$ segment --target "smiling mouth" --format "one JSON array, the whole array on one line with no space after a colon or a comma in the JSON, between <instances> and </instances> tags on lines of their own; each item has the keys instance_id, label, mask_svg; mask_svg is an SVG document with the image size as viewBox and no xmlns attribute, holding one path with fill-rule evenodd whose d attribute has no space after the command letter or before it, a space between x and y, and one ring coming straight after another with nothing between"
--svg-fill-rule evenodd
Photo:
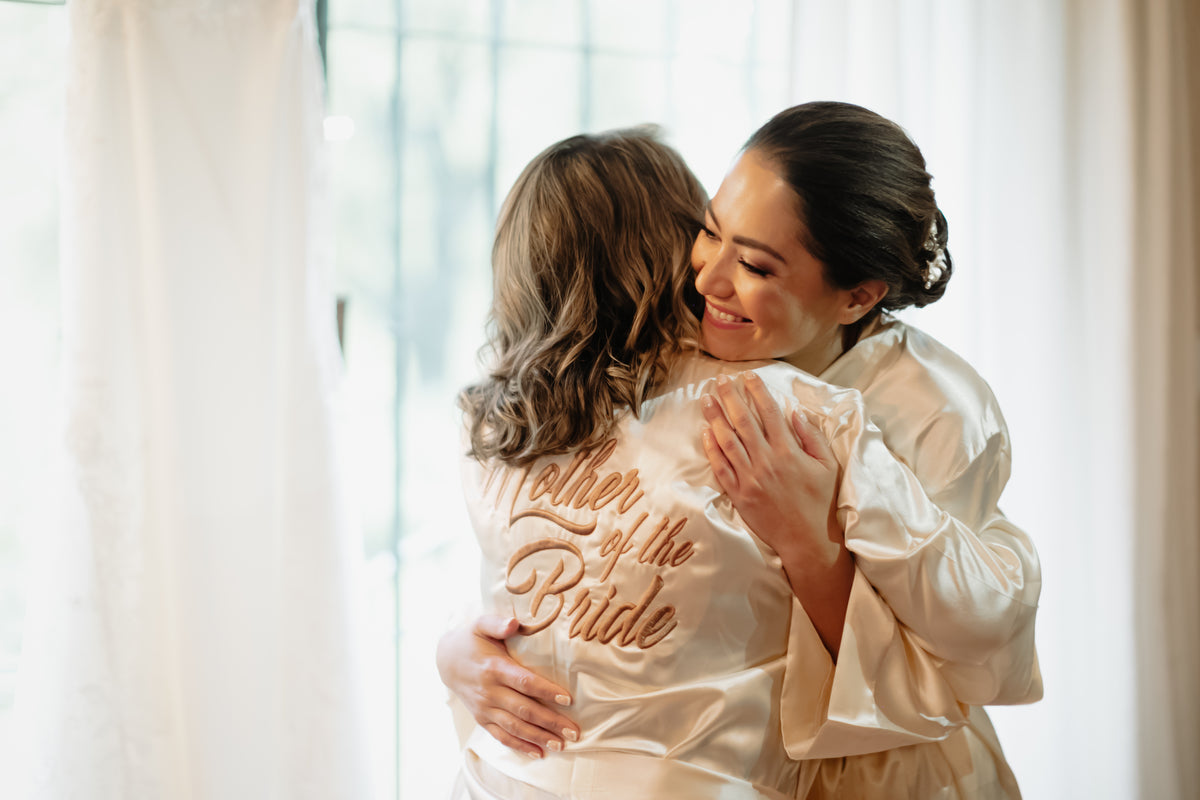
<instances>
[{"instance_id":1,"label":"smiling mouth","mask_svg":"<svg viewBox=\"0 0 1200 800\"><path fill-rule=\"evenodd\" d=\"M717 320L722 322L733 323L744 323L751 321L747 318L741 317L718 308L710 302L706 301L705 305L707 313Z\"/></svg>"}]
</instances>

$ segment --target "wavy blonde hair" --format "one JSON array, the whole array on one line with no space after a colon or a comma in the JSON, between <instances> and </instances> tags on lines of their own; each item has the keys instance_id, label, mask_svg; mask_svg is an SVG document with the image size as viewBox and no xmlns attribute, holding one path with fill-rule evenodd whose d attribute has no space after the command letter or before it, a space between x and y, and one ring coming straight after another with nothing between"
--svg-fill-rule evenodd
<instances>
[{"instance_id":1,"label":"wavy blonde hair","mask_svg":"<svg viewBox=\"0 0 1200 800\"><path fill-rule=\"evenodd\" d=\"M493 248L494 296L489 321L489 344L494 363L487 379L464 390L459 399L469 424L471 456L521 465L541 456L598 444L609 432L622 408L637 414L640 405L665 381L674 358L697 343L698 323L686 300L692 288L690 250L701 223L706 194L678 153L658 140L656 129L645 127L570 137L541 152L520 174L501 209Z\"/></svg>"}]
</instances>

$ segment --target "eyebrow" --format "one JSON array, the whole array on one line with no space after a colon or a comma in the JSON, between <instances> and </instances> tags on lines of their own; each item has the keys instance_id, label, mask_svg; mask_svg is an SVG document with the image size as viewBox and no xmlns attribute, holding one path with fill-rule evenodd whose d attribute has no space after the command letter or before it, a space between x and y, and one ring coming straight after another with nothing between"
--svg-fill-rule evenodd
<instances>
[{"instance_id":1,"label":"eyebrow","mask_svg":"<svg viewBox=\"0 0 1200 800\"><path fill-rule=\"evenodd\" d=\"M770 255L779 261L786 265L787 261L781 254L771 247L758 240L743 236L733 236L732 241L736 244L760 250ZM711 201L706 204L705 211L712 219L715 225L719 228L720 224L713 211Z\"/></svg>"}]
</instances>

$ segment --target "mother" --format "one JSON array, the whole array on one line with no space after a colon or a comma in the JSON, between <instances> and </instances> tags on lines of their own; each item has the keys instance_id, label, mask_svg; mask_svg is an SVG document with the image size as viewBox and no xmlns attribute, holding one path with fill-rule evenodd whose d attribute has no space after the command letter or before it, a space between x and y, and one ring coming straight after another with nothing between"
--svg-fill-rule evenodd
<instances>
[{"instance_id":1,"label":"mother","mask_svg":"<svg viewBox=\"0 0 1200 800\"><path fill-rule=\"evenodd\" d=\"M771 358L786 360L834 384L858 388L890 449L913 470L928 496L956 520L936 535L900 543L871 540L868 519L809 520L812 509L828 509L831 499L813 478L813 462L792 437L766 435L728 385L719 392L727 414L710 402L704 447L723 486L754 531L778 552L799 606L792 615L792 657L783 685L782 732L789 755L804 760L801 796L1018 796L1014 782L979 704L1030 701L1040 696L1031 620L1040 582L1035 553L1025 536L1006 521L995 506L1008 474L1008 436L993 396L970 367L927 336L889 317L885 312L938 299L950 275L945 220L937 209L920 153L897 126L863 108L822 102L786 110L753 135L710 205L707 224L692 249L697 288L705 299L701 344L713 355L732 360ZM558 733L579 736L575 724L552 708L564 689L526 672L505 657L504 639L514 627L485 617L474 632L462 630L446 635L438 656L443 678L466 702L471 713L500 740L513 746L563 746ZM778 410L761 392L751 391L762 417L778 431ZM836 528L847 525L845 544Z\"/></svg>"}]
</instances>

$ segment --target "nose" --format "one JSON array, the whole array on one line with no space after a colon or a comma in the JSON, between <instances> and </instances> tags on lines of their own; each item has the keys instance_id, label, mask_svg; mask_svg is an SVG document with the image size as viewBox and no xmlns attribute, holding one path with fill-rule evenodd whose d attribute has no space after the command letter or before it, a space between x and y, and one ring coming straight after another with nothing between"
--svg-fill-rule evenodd
<instances>
[{"instance_id":1,"label":"nose","mask_svg":"<svg viewBox=\"0 0 1200 800\"><path fill-rule=\"evenodd\" d=\"M729 259L725 258L725 249L720 242L715 242L706 238L705 233L701 231L693 248L692 265L696 273L695 285L699 294L716 297L726 297L730 292L732 287L726 263Z\"/></svg>"}]
</instances>

